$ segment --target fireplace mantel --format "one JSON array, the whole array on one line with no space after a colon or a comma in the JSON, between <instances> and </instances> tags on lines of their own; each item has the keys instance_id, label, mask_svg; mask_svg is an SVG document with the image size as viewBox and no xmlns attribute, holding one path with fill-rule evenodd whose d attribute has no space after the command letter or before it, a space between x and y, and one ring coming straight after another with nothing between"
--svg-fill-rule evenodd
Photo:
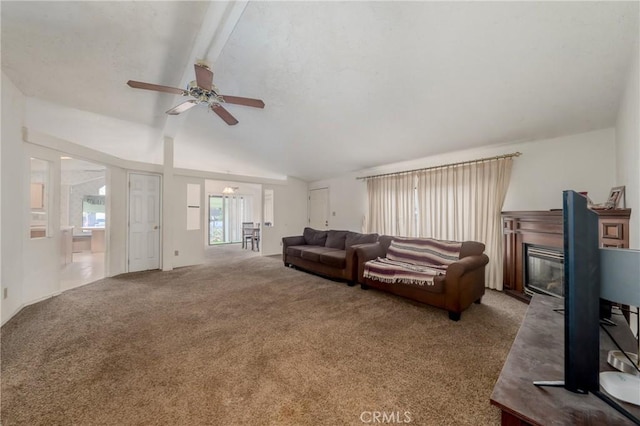
<instances>
[{"instance_id":1,"label":"fireplace mantel","mask_svg":"<svg viewBox=\"0 0 640 426\"><path fill-rule=\"evenodd\" d=\"M557 210L537 211L510 211L502 212L504 243L503 282L504 292L527 302L530 298L524 292L524 259L525 245L529 244L561 249L563 248L563 218L561 209ZM610 209L608 210L595 210L599 217L599 230L600 246L605 247L628 248L630 209Z\"/></svg>"}]
</instances>

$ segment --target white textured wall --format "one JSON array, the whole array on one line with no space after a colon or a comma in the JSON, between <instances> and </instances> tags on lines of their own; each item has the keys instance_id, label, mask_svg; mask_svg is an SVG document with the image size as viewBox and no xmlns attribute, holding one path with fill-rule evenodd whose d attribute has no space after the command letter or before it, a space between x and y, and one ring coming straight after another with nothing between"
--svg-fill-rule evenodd
<instances>
[{"instance_id":1,"label":"white textured wall","mask_svg":"<svg viewBox=\"0 0 640 426\"><path fill-rule=\"evenodd\" d=\"M128 197L128 184L127 171L121 168L112 166L108 166L106 172L106 204L107 212L106 237L107 241L106 244L105 263L106 267L105 276L114 276L126 272L127 266L127 253L126 249L127 239L127 229L128 213L127 209Z\"/></svg>"},{"instance_id":2,"label":"white textured wall","mask_svg":"<svg viewBox=\"0 0 640 426\"><path fill-rule=\"evenodd\" d=\"M117 157L130 160L158 164L162 163L163 148L160 130L155 129L151 132L148 126L76 109L30 97L26 99L25 110L25 125L29 128L62 139L70 141L76 141L89 148ZM121 143L127 141L136 143Z\"/></svg>"},{"instance_id":3,"label":"white textured wall","mask_svg":"<svg viewBox=\"0 0 640 426\"><path fill-rule=\"evenodd\" d=\"M328 188L329 192L329 229L336 229L349 230L356 232L363 232L364 213L367 205L366 183L362 180L356 180L357 174L349 174L345 176L318 181L309 184L309 190L323 188Z\"/></svg>"},{"instance_id":4,"label":"white textured wall","mask_svg":"<svg viewBox=\"0 0 640 426\"><path fill-rule=\"evenodd\" d=\"M627 207L633 208L630 223L630 248L640 248L640 104L640 88L639 43L637 42L632 54L629 72L624 94L619 108L616 126L617 166L616 185L625 185Z\"/></svg>"},{"instance_id":5,"label":"white textured wall","mask_svg":"<svg viewBox=\"0 0 640 426\"><path fill-rule=\"evenodd\" d=\"M604 202L607 198L611 187L615 186L615 131L610 128L597 131L513 145L513 149L522 152L522 156L514 160L511 182L505 201L503 210L542 210L562 207L562 191L569 189L588 192L591 199L596 203Z\"/></svg>"},{"instance_id":6,"label":"white textured wall","mask_svg":"<svg viewBox=\"0 0 640 426\"><path fill-rule=\"evenodd\" d=\"M2 225L1 227L2 221L2 187L1 183L2 169L2 150L0 147L0 325L3 319L2 312L3 312L2 307L2 288L3 286L2 273ZM1 77L2 79L2 84L4 84L4 73ZM4 133L2 133L1 139L4 139ZM1 117L0 122L4 119L4 116ZM0 112L1 110L4 108L0 108Z\"/></svg>"},{"instance_id":7,"label":"white textured wall","mask_svg":"<svg viewBox=\"0 0 640 426\"><path fill-rule=\"evenodd\" d=\"M30 144L24 144L25 155L23 159L23 185L21 191L21 212L26 218L29 214L30 207L26 196L29 192L30 173L29 166L29 157L35 157L49 162L50 172L48 183L47 217L50 225L47 238L30 238L28 226L23 225L21 231L21 238L24 239L22 258L23 274L22 292L23 304L29 304L51 296L59 292L60 288L59 278L61 265L60 260L60 204L60 154L56 151Z\"/></svg>"},{"instance_id":8,"label":"white textured wall","mask_svg":"<svg viewBox=\"0 0 640 426\"><path fill-rule=\"evenodd\" d=\"M22 208L25 202L25 195L21 190L24 186L24 157L21 132L24 121L24 109L25 99L23 95L11 81L2 72L2 81L1 100L2 104L0 156L0 174L2 199L1 204L1 247L2 259L0 276L2 288L8 288L8 298L3 300L0 291L1 318L3 324L21 307L23 302L22 287L23 280L22 259L23 244L25 228L25 219Z\"/></svg>"},{"instance_id":9,"label":"white textured wall","mask_svg":"<svg viewBox=\"0 0 640 426\"><path fill-rule=\"evenodd\" d=\"M544 210L562 207L562 190L569 189L587 191L594 202L603 202L607 197L610 188L615 185L615 133L613 127L591 132L528 142L499 145L461 151L399 163L391 164L328 180L314 182L309 184L309 188L329 187L330 195L330 212L336 211L336 216L330 216L331 228L341 228L360 231L363 217L367 210L366 185L354 177L415 169L487 157L519 151L524 155L515 159L509 188L503 210Z\"/></svg>"},{"instance_id":10,"label":"white textured wall","mask_svg":"<svg viewBox=\"0 0 640 426\"><path fill-rule=\"evenodd\" d=\"M175 175L173 183L172 199L162 201L172 203L174 223L173 224L173 241L171 251L179 250L179 255L173 257L173 267L178 267L204 263L204 246L202 236L206 230L204 226L205 205L204 198L205 180L200 178L180 176ZM196 184L200 185L200 229L196 230L187 230L187 184ZM166 241L162 244L171 244L171 242Z\"/></svg>"},{"instance_id":11,"label":"white textured wall","mask_svg":"<svg viewBox=\"0 0 640 426\"><path fill-rule=\"evenodd\" d=\"M308 184L303 181L289 177L284 184L280 185L270 184L264 184L262 189L274 189L274 226L270 227L262 227L262 234L261 249L263 255L273 255L282 253L282 237L296 235L301 235L303 230L306 225L307 211L307 200Z\"/></svg>"}]
</instances>

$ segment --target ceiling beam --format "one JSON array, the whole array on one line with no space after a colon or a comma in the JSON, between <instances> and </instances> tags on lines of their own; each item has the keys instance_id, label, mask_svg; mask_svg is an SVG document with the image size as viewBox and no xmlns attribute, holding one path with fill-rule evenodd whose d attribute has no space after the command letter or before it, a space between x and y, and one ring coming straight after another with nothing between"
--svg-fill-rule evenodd
<instances>
[{"instance_id":1,"label":"ceiling beam","mask_svg":"<svg viewBox=\"0 0 640 426\"><path fill-rule=\"evenodd\" d=\"M194 64L199 60L203 60L210 64L215 63L222 51L248 3L247 1L239 1L221 2L215 1L210 3L193 46L181 80L181 88L186 87L188 83L194 79ZM166 116L163 128L164 137L175 138L184 122L186 114L174 116ZM180 102L181 96L176 96L176 103Z\"/></svg>"}]
</instances>

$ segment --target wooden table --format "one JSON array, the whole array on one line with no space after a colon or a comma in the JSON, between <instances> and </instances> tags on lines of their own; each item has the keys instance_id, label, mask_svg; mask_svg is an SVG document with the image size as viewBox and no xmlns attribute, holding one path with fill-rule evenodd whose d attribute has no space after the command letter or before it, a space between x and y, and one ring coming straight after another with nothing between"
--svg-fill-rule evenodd
<instances>
[{"instance_id":1,"label":"wooden table","mask_svg":"<svg viewBox=\"0 0 640 426\"><path fill-rule=\"evenodd\" d=\"M491 396L491 403L502 409L502 425L625 425L633 423L593 394L582 395L568 391L564 388L536 387L533 382L539 380L564 380L564 316L552 310L562 306L563 300L549 296L535 295L532 299L524 319ZM612 319L620 325L607 328L625 350L636 352L637 346L628 325L622 316L614 315ZM600 343L600 371L613 371L606 361L608 351L616 348L607 335L601 330ZM620 405L640 419L640 407L620 401Z\"/></svg>"}]
</instances>

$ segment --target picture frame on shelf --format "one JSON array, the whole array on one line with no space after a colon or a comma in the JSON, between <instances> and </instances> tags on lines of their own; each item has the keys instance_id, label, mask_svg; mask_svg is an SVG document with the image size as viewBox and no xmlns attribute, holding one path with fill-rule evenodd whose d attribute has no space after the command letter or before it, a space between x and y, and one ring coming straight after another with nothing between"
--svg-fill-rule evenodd
<instances>
[{"instance_id":1,"label":"picture frame on shelf","mask_svg":"<svg viewBox=\"0 0 640 426\"><path fill-rule=\"evenodd\" d=\"M607 208L625 208L625 186L619 186L611 188L610 193L607 200L605 204Z\"/></svg>"}]
</instances>

